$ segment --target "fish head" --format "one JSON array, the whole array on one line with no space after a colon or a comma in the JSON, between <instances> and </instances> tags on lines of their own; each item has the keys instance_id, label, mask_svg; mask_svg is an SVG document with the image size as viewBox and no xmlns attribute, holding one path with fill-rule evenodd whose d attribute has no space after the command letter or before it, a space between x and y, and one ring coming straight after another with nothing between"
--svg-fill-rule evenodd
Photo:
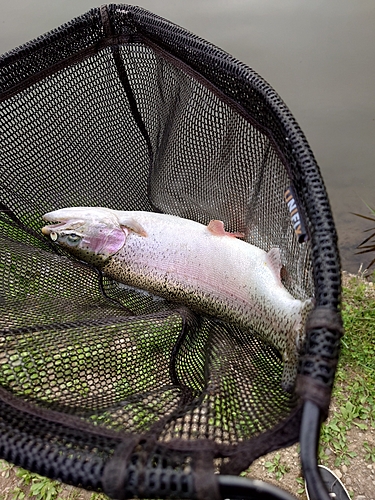
<instances>
[{"instance_id":1,"label":"fish head","mask_svg":"<svg viewBox=\"0 0 375 500\"><path fill-rule=\"evenodd\" d=\"M42 228L42 233L76 257L95 266L100 267L113 255L119 251L125 243L129 230L124 226L120 225L115 214L108 209L77 207L72 208L66 208L47 213L43 217L44 220L57 223L47 225Z\"/></svg>"}]
</instances>

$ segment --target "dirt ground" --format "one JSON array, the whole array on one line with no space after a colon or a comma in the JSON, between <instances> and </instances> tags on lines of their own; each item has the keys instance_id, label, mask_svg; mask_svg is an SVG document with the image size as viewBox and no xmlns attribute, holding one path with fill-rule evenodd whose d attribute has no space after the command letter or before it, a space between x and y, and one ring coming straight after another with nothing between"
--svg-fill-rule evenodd
<instances>
[{"instance_id":1,"label":"dirt ground","mask_svg":"<svg viewBox=\"0 0 375 500\"><path fill-rule=\"evenodd\" d=\"M325 465L335 472L351 495L354 500L375 500L375 463L370 463L364 459L363 443L366 441L373 447L375 446L375 433L374 429L370 429L365 432L357 428L354 428L349 431L348 438L350 452L356 452L357 456L350 460L350 466L343 465L340 467L334 467L335 455L328 447L325 451L329 458ZM250 467L250 472L247 476L264 480L288 491L301 499L307 499L305 492L299 494L298 492L301 488L301 484L297 483L297 479L302 477L297 445L271 454L261 458ZM275 474L268 472L264 464L269 461L272 461L278 452L280 455L280 463L287 465L290 469L280 480L275 480Z\"/></svg>"},{"instance_id":2,"label":"dirt ground","mask_svg":"<svg viewBox=\"0 0 375 500\"><path fill-rule=\"evenodd\" d=\"M350 459L350 465L342 465L336 468L334 464L337 455L328 446L325 450L326 460L324 464L334 471L341 480L351 495L353 500L375 500L375 463L365 459L364 443L367 442L371 448L375 448L375 430L369 425L366 431L354 426L348 432L347 439L350 452L355 452L356 456ZM253 463L246 475L252 478L261 479L277 486L291 493L302 500L307 498L303 488L303 482L297 445L286 449L278 451L263 457ZM0 500L26 500L31 497L28 493L28 488L19 489L20 479L15 475L16 468L2 462L0 468ZM81 500L95 500L95 496L90 492L64 485L58 495L58 499ZM274 463L277 455L279 468L282 472L282 477L277 481L275 471L270 472L268 462ZM368 283L368 294L375 297L375 287L373 283ZM331 416L335 411L335 400L332 400L330 411ZM344 286L350 277L344 274ZM48 498L43 495L43 499Z\"/></svg>"}]
</instances>

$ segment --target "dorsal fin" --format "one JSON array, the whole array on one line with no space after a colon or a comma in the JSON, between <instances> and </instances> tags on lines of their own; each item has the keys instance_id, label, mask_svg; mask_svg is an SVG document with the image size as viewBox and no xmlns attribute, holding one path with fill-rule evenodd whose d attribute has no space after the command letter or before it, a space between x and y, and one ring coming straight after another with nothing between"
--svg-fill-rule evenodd
<instances>
[{"instance_id":1,"label":"dorsal fin","mask_svg":"<svg viewBox=\"0 0 375 500\"><path fill-rule=\"evenodd\" d=\"M282 265L281 258L280 249L276 247L270 249L270 250L267 254L267 261L270 268L273 272L275 277L280 284L281 284L281 271Z\"/></svg>"},{"instance_id":2,"label":"dorsal fin","mask_svg":"<svg viewBox=\"0 0 375 500\"><path fill-rule=\"evenodd\" d=\"M207 227L210 232L215 235L220 236L224 236L225 234L224 224L222 221L218 220L211 220L208 225Z\"/></svg>"},{"instance_id":3,"label":"dorsal fin","mask_svg":"<svg viewBox=\"0 0 375 500\"><path fill-rule=\"evenodd\" d=\"M217 236L227 236L239 238L243 238L245 236L244 233L239 232L233 233L225 231L223 221L217 220L211 220L208 225L207 227L209 231L213 234Z\"/></svg>"}]
</instances>

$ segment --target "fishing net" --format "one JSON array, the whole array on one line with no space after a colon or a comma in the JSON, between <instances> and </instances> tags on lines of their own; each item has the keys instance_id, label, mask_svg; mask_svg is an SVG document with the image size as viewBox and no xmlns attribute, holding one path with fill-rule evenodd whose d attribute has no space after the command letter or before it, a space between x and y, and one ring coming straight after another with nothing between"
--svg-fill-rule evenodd
<instances>
[{"instance_id":1,"label":"fishing net","mask_svg":"<svg viewBox=\"0 0 375 500\"><path fill-rule=\"evenodd\" d=\"M318 167L301 130L282 100L259 75L221 50L181 28L136 6L112 5L97 8L63 26L3 56L0 61L1 188L0 193L0 456L28 469L71 484L104 491L115 498L167 496L186 498L218 497L218 474L238 474L263 454L298 441L303 407L309 400L326 415L338 354L340 331L340 271L334 223ZM234 325L193 312L183 304L176 304L117 282L72 257L41 234L43 213L69 206L100 206L123 210L159 211L207 224L212 219L223 220L226 230L245 232L247 241L267 251L278 246L282 256L284 286L299 300L315 297L315 308L306 325L307 338L301 355L296 389L288 394L280 385L283 366L280 354L254 331L244 331Z\"/></svg>"}]
</instances>

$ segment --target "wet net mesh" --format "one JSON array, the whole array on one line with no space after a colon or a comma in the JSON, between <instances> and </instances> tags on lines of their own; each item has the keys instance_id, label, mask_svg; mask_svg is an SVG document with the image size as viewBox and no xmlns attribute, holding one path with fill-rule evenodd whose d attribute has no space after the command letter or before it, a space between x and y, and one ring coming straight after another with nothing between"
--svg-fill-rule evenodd
<instances>
[{"instance_id":1,"label":"wet net mesh","mask_svg":"<svg viewBox=\"0 0 375 500\"><path fill-rule=\"evenodd\" d=\"M326 411L335 370L340 332L340 271L335 230L322 179L306 140L284 103L260 76L219 49L167 21L134 6L112 5L91 11L52 32L3 56L0 63L1 190L0 195L0 452L4 458L42 474L88 488L101 489L114 496L151 495L204 496L201 479L215 468L225 473L237 474L263 453L297 441L302 403L309 398ZM212 219L223 220L226 230L246 232L246 241L264 249L280 248L284 269L282 276L285 287L298 299L315 298L317 307L310 318L295 392L287 393L281 387L282 361L279 353L252 331L247 331L119 283L70 256L41 235L43 213L68 206L101 206L115 209L155 211L181 216L206 224ZM307 238L298 240L284 195L291 186Z\"/></svg>"}]
</instances>

